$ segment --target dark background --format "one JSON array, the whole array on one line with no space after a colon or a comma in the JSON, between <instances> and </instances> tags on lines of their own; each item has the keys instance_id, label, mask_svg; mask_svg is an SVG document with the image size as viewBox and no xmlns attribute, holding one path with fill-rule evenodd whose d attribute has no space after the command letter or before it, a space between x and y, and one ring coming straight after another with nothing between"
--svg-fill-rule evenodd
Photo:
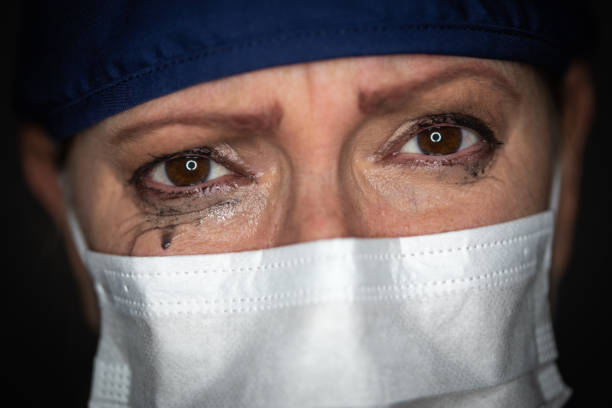
<instances>
[{"instance_id":1,"label":"dark background","mask_svg":"<svg viewBox=\"0 0 612 408\"><path fill-rule=\"evenodd\" d=\"M20 6L6 2L3 9L0 39L3 56L3 74L0 79L0 112L5 141L1 163L2 207L1 266L3 307L0 313L3 341L2 375L3 397L15 402L7 406L30 407L40 406L85 407L88 396L93 358L96 346L96 336L87 329L80 313L77 290L65 258L62 240L46 215L27 190L21 173L16 135L17 124L10 106L10 93L19 26ZM612 160L608 133L612 107L611 59L607 56L612 50L612 35L605 1L590 1L600 32L600 40L594 59L594 74L597 90L597 111L594 125L586 150L581 201L572 261L559 293L559 304L555 314L555 328L560 356L558 362L564 380L575 391L567 407L612 407L610 363L611 346L609 332L612 289L610 285L610 164Z\"/></svg>"}]
</instances>

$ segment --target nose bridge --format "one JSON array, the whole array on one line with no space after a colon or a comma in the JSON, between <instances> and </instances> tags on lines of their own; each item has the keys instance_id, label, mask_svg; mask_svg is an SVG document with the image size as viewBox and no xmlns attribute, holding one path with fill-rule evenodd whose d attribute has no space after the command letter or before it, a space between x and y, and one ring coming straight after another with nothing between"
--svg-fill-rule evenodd
<instances>
[{"instance_id":1,"label":"nose bridge","mask_svg":"<svg viewBox=\"0 0 612 408\"><path fill-rule=\"evenodd\" d=\"M332 163L329 159L325 165L318 164L309 166L308 162L295 164L291 180L291 190L289 204L286 209L279 233L278 244L283 245L320 239L350 236L350 228L345 212L346 204L340 192L336 158Z\"/></svg>"},{"instance_id":2,"label":"nose bridge","mask_svg":"<svg viewBox=\"0 0 612 408\"><path fill-rule=\"evenodd\" d=\"M332 71L308 66L301 71L301 81L295 81L295 90L290 101L285 105L288 106L282 143L291 163L291 174L288 181L290 189L288 204L281 220L278 240L280 245L329 238L351 236L351 225L346 209L351 207L347 197L342 192L342 181L339 176L343 142L349 133L354 114L351 110L355 103L351 83Z\"/></svg>"}]
</instances>

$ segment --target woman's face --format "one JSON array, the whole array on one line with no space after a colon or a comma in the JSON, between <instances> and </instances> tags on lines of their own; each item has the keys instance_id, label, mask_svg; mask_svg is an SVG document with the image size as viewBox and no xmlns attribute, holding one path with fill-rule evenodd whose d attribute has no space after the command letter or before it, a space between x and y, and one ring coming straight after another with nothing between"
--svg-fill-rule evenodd
<instances>
[{"instance_id":1,"label":"woman's face","mask_svg":"<svg viewBox=\"0 0 612 408\"><path fill-rule=\"evenodd\" d=\"M547 210L559 119L547 89L533 69L517 63L458 57L412 55L404 56L352 58L267 69L201 84L154 100L109 118L76 136L66 164L72 202L91 248L98 252L140 256L215 253L264 248L317 239L337 237L389 237L419 235L495 224Z\"/></svg>"}]
</instances>

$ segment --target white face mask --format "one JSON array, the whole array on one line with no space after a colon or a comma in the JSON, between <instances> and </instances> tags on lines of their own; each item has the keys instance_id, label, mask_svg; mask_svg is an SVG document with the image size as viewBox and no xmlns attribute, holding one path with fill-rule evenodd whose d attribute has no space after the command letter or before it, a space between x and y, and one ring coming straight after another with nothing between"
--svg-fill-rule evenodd
<instances>
[{"instance_id":1,"label":"white face mask","mask_svg":"<svg viewBox=\"0 0 612 408\"><path fill-rule=\"evenodd\" d=\"M155 257L126 257L100 254L87 250L74 216L70 217L77 245L94 281L102 311L101 334L95 365L90 407L405 407L560 407L570 396L555 367L556 353L547 298L554 216L551 211L502 224L434 235L381 239L331 239L247 252L206 255Z\"/></svg>"}]
</instances>

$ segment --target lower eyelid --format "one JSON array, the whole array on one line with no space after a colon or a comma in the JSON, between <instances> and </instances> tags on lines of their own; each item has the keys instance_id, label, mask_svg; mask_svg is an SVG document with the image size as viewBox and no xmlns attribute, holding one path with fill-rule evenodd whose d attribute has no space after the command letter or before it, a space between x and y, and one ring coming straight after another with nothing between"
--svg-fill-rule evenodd
<instances>
[{"instance_id":1,"label":"lower eyelid","mask_svg":"<svg viewBox=\"0 0 612 408\"><path fill-rule=\"evenodd\" d=\"M234 200L238 197L242 187L252 183L253 181L242 176L229 174L205 183L187 188L183 187L172 187L149 185L144 184L137 187L137 193L139 198L138 203L144 212L152 216L160 216L160 214L178 216L206 211L212 206L221 201L230 201Z\"/></svg>"},{"instance_id":2,"label":"lower eyelid","mask_svg":"<svg viewBox=\"0 0 612 408\"><path fill-rule=\"evenodd\" d=\"M159 200L171 200L183 198L190 198L194 196L203 196L217 193L228 192L244 184L248 181L242 176L230 172L199 184L187 186L164 185L156 182L142 184L142 193L154 197Z\"/></svg>"}]
</instances>

